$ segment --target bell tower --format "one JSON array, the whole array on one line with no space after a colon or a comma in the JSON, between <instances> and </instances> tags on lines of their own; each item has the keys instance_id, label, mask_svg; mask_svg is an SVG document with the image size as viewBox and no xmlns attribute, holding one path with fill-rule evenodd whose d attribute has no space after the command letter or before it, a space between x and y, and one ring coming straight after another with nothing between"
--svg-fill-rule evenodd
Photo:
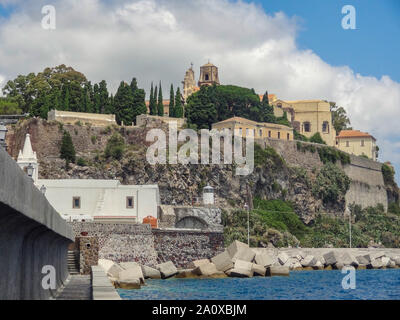
<instances>
[{"instance_id":1,"label":"bell tower","mask_svg":"<svg viewBox=\"0 0 400 320\"><path fill-rule=\"evenodd\" d=\"M218 74L218 67L217 67L210 62L200 67L200 76L198 84L199 88L200 87L204 85L211 86L215 84L218 85L220 84Z\"/></svg>"},{"instance_id":2,"label":"bell tower","mask_svg":"<svg viewBox=\"0 0 400 320\"><path fill-rule=\"evenodd\" d=\"M196 85L195 80L195 76L193 68L193 64L192 63L190 69L187 70L185 76L184 81L182 81L183 87L183 96L185 100L192 94L194 93Z\"/></svg>"}]
</instances>

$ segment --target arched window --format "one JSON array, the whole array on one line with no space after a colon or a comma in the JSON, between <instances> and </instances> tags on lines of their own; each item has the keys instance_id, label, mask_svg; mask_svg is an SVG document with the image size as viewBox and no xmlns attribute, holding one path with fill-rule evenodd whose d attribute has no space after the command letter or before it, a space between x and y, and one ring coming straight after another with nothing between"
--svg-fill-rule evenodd
<instances>
[{"instance_id":1,"label":"arched window","mask_svg":"<svg viewBox=\"0 0 400 320\"><path fill-rule=\"evenodd\" d=\"M205 80L208 81L209 79L209 74L205 74Z\"/></svg>"}]
</instances>

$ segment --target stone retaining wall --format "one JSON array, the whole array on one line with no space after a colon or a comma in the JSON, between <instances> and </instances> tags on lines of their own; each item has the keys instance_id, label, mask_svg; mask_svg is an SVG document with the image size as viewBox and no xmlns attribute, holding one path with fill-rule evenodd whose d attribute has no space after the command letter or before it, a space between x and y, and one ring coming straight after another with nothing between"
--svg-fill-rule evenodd
<instances>
[{"instance_id":1,"label":"stone retaining wall","mask_svg":"<svg viewBox=\"0 0 400 320\"><path fill-rule=\"evenodd\" d=\"M93 236L98 237L99 247L99 259L108 259L118 263L122 262L135 261L143 265L154 266L159 263L167 261L172 261L177 267L184 267L193 260L212 257L223 250L223 232L198 231L194 230L174 229L169 230L163 229L151 229L150 225L120 224L116 224L89 222L70 222L76 236L80 236L82 232L86 232L88 237Z\"/></svg>"}]
</instances>

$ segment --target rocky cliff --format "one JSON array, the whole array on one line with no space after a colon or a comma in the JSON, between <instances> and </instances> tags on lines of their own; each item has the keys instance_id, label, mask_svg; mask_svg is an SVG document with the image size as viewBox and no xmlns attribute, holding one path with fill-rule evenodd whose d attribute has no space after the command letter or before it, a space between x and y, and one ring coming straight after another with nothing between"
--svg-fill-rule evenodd
<instances>
[{"instance_id":1,"label":"rocky cliff","mask_svg":"<svg viewBox=\"0 0 400 320\"><path fill-rule=\"evenodd\" d=\"M118 179L124 184L159 184L161 203L170 205L173 200L179 205L189 205L200 196L205 185L214 186L219 206L226 209L242 207L249 198L255 196L265 199L281 199L292 202L295 211L306 224L311 223L319 212L328 212L341 215L345 209L345 198L340 196L335 203L326 204L313 192L312 187L323 164L316 153L296 151L296 147L272 146L278 153L271 148L250 176L235 176L235 165L150 165L145 158L147 146L151 145L144 140L149 128L125 127L117 127L97 128L85 125L62 125L56 121L50 122L39 119L30 119L11 127L8 137L9 151L15 159L23 145L25 134L31 133L33 149L37 152L40 163L40 179L65 179L69 178L96 179ZM73 164L67 169L63 160L59 159L59 151L63 130L67 130L71 135L78 157L84 160L80 166ZM104 150L107 142L115 131L123 136L126 146L124 155L120 161L104 158Z\"/></svg>"}]
</instances>

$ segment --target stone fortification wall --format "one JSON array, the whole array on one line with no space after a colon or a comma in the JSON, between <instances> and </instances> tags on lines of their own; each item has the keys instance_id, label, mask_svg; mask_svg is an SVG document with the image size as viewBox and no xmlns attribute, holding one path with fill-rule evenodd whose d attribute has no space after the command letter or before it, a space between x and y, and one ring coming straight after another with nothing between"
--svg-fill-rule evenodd
<instances>
[{"instance_id":1,"label":"stone fortification wall","mask_svg":"<svg viewBox=\"0 0 400 320\"><path fill-rule=\"evenodd\" d=\"M381 203L387 211L388 205L387 193L384 185L383 176L381 170L382 164L359 156L350 155L351 163L342 167L351 180L350 188L346 195L346 204L349 205L355 203L363 207L374 206ZM302 151L297 148L297 141L290 141L270 139L256 141L263 146L269 146L274 148L284 159L289 165L302 167L308 170L312 170L315 168L320 168L324 165L320 160L318 152ZM301 142L304 144L313 145L317 148L322 145Z\"/></svg>"},{"instance_id":2,"label":"stone fortification wall","mask_svg":"<svg viewBox=\"0 0 400 320\"><path fill-rule=\"evenodd\" d=\"M42 283L43 278L50 273L46 266L54 267L56 280L56 289L62 286L68 275L67 262L68 245L74 240L71 229L57 212L53 208L42 194L33 184L32 180L23 172L12 158L0 146L0 251L1 255L0 264L1 275L0 288L0 300L30 300L47 299L55 296L56 290L43 288Z\"/></svg>"},{"instance_id":3,"label":"stone fortification wall","mask_svg":"<svg viewBox=\"0 0 400 320\"><path fill-rule=\"evenodd\" d=\"M97 126L102 127L110 125L116 125L115 115L86 113L51 110L48 114L48 121L56 121L60 122L64 124L74 124L77 122L81 122L81 124L89 124L93 126Z\"/></svg>"},{"instance_id":4,"label":"stone fortification wall","mask_svg":"<svg viewBox=\"0 0 400 320\"><path fill-rule=\"evenodd\" d=\"M172 261L176 266L183 267L189 262L193 260L205 258L210 258L219 252L223 250L223 233L219 232L200 231L176 229L165 230L161 229L151 229L149 225L123 224L95 223L95 222L70 222L76 236L80 236L83 231L90 237L94 236L98 238L99 246L99 259L108 259L117 262L124 262L135 261L143 265L154 266L159 263L167 261Z\"/></svg>"}]
</instances>

